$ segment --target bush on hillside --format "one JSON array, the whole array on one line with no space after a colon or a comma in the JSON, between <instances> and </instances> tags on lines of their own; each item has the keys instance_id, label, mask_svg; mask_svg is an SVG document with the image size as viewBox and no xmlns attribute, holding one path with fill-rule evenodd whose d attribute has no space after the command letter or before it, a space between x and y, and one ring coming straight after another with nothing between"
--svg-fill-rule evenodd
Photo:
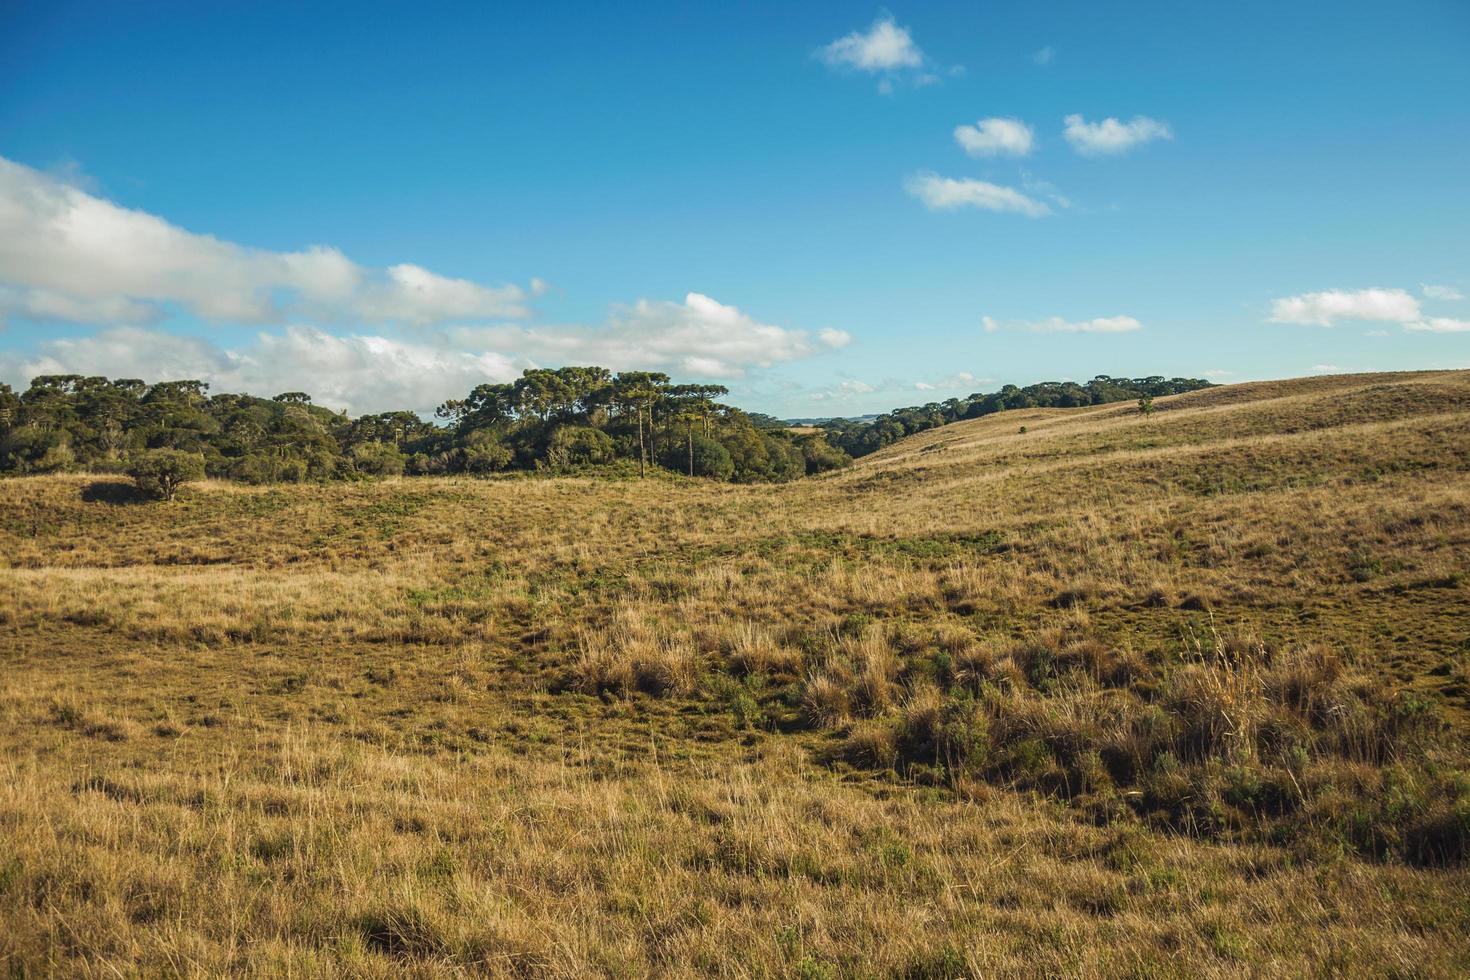
<instances>
[{"instance_id":1,"label":"bush on hillside","mask_svg":"<svg viewBox=\"0 0 1470 980\"><path fill-rule=\"evenodd\" d=\"M154 498L169 501L174 500L180 486L204 478L204 460L202 454L170 449L153 449L132 458L127 471L141 493Z\"/></svg>"}]
</instances>

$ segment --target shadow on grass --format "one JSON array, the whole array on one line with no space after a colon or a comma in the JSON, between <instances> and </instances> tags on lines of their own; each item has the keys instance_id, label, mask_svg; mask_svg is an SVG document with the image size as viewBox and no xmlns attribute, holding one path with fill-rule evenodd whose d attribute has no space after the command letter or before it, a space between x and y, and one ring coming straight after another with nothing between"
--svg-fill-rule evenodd
<instances>
[{"instance_id":1,"label":"shadow on grass","mask_svg":"<svg viewBox=\"0 0 1470 980\"><path fill-rule=\"evenodd\" d=\"M105 503L117 505L148 503L149 498L140 492L135 485L123 481L107 480L100 480L89 484L82 489L81 494L83 501L91 503Z\"/></svg>"}]
</instances>

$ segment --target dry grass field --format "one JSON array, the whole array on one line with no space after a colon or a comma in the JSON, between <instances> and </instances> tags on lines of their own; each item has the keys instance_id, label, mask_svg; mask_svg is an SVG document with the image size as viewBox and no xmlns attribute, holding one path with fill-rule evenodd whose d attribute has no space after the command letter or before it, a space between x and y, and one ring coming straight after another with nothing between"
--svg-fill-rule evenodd
<instances>
[{"instance_id":1,"label":"dry grass field","mask_svg":"<svg viewBox=\"0 0 1470 980\"><path fill-rule=\"evenodd\" d=\"M1132 405L1010 412L927 431L830 475L783 486L730 486L686 479L409 479L320 486L193 485L173 504L136 502L100 477L37 477L0 482L0 974L30 976L516 976L945 977L1007 975L1467 975L1470 955L1470 372L1335 377L1222 387L1159 400L1149 416Z\"/></svg>"}]
</instances>

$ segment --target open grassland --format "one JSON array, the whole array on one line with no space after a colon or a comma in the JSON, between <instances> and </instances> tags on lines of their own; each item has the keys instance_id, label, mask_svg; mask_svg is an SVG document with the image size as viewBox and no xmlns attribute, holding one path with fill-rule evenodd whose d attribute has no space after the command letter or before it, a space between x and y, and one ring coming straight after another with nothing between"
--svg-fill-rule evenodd
<instances>
[{"instance_id":1,"label":"open grassland","mask_svg":"<svg viewBox=\"0 0 1470 980\"><path fill-rule=\"evenodd\" d=\"M0 965L14 975L587 975L860 976L1305 974L1466 975L1470 960L1470 373L1419 373L1229 386L1159 400L1149 416L1128 405L1009 412L922 433L824 478L751 488L678 479L413 479L313 487L191 486L175 504L142 503L97 477L38 477L0 482Z\"/></svg>"}]
</instances>

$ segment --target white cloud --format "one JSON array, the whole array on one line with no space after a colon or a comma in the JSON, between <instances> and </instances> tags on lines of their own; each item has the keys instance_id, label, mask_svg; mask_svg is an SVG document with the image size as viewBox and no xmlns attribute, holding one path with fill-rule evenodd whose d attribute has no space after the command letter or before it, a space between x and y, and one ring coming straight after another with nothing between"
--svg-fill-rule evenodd
<instances>
[{"instance_id":1,"label":"white cloud","mask_svg":"<svg viewBox=\"0 0 1470 980\"><path fill-rule=\"evenodd\" d=\"M826 327L814 334L760 322L739 309L691 291L681 303L645 299L615 310L602 327L514 325L504 319L528 315L524 302L550 288L544 281L496 287L440 275L408 262L377 270L357 266L336 249L315 246L298 252L270 252L184 231L151 214L122 208L61 180L0 158L0 327L7 313L33 319L58 319L114 328L86 338L43 341L33 354L0 353L0 374L22 386L37 373L79 373L151 379L194 377L223 389L267 395L284 390L308 390L324 404L360 411L402 407L424 409L488 379L501 379L536 365L598 364L615 369L662 369L684 376L734 378L758 368L843 348L853 339L846 331ZM228 350L201 339L141 328L181 309L206 320L253 324L292 323L285 331L261 333L246 345ZM392 338L365 324L418 329L409 341ZM319 328L333 323L353 324L345 337Z\"/></svg>"},{"instance_id":2,"label":"white cloud","mask_svg":"<svg viewBox=\"0 0 1470 980\"><path fill-rule=\"evenodd\" d=\"M959 125L952 131L956 141L971 157L991 157L999 155L1024 156L1030 153L1034 145L1034 133L1027 124L1019 119L994 117L980 120L974 125Z\"/></svg>"},{"instance_id":3,"label":"white cloud","mask_svg":"<svg viewBox=\"0 0 1470 980\"><path fill-rule=\"evenodd\" d=\"M968 371L960 371L943 377L916 380L888 377L874 383L853 379L844 380L832 385L811 389L796 387L792 391L803 391L807 400L815 402L840 403L854 407L864 407L887 402L890 407L895 404L912 404L917 397L932 400L963 396L973 392L977 387L995 383L995 378L980 378ZM915 397L915 392L930 393Z\"/></svg>"},{"instance_id":4,"label":"white cloud","mask_svg":"<svg viewBox=\"0 0 1470 980\"><path fill-rule=\"evenodd\" d=\"M1100 317L1087 320L1071 321L1055 316L1035 321L1022 321L1006 324L1002 324L990 316L983 316L982 322L986 332L996 332L1002 328L1037 333L1088 333L1111 334L1125 333L1140 330L1143 326L1137 319L1129 316Z\"/></svg>"},{"instance_id":5,"label":"white cloud","mask_svg":"<svg viewBox=\"0 0 1470 980\"><path fill-rule=\"evenodd\" d=\"M1166 123L1143 116L1137 116L1127 122L1111 117L1092 123L1087 122L1079 113L1065 116L1064 136L1077 152L1089 156L1119 154L1141 144L1158 139L1173 139L1173 132Z\"/></svg>"},{"instance_id":6,"label":"white cloud","mask_svg":"<svg viewBox=\"0 0 1470 980\"><path fill-rule=\"evenodd\" d=\"M972 372L960 371L937 379L916 381L913 386L916 390L927 391L956 392L970 393L976 385L993 383L994 378L977 378Z\"/></svg>"},{"instance_id":7,"label":"white cloud","mask_svg":"<svg viewBox=\"0 0 1470 980\"><path fill-rule=\"evenodd\" d=\"M49 321L54 320L84 323L150 323L160 318L161 311L155 306L116 296L93 298L78 297L46 289L20 288L0 284L0 327L7 315L17 314L32 319Z\"/></svg>"},{"instance_id":8,"label":"white cloud","mask_svg":"<svg viewBox=\"0 0 1470 980\"><path fill-rule=\"evenodd\" d=\"M356 311L367 319L375 321L398 321L422 325L454 320L491 318L525 313L520 304L525 295L518 287L486 287L467 280L442 277L413 264L400 264L388 268L386 278L382 283L364 292L356 305ZM532 280L532 291L541 280Z\"/></svg>"},{"instance_id":9,"label":"white cloud","mask_svg":"<svg viewBox=\"0 0 1470 980\"><path fill-rule=\"evenodd\" d=\"M930 210L951 210L968 207L991 211L1019 213L1035 218L1052 214L1048 205L1011 188L969 178L956 179L943 177L932 173L921 173L910 177L905 184L907 192L918 199Z\"/></svg>"},{"instance_id":10,"label":"white cloud","mask_svg":"<svg viewBox=\"0 0 1470 980\"><path fill-rule=\"evenodd\" d=\"M526 316L527 291L516 285L489 286L443 277L408 263L377 271L355 264L335 248L315 245L294 253L258 249L183 230L154 215L117 205L54 177L0 157L0 311L0 317L8 313L84 322L137 323L159 318L164 306L175 305L206 320L240 323L271 323L297 316L326 320L342 319L430 324L450 319L484 319Z\"/></svg>"},{"instance_id":11,"label":"white cloud","mask_svg":"<svg viewBox=\"0 0 1470 980\"><path fill-rule=\"evenodd\" d=\"M21 381L39 374L70 373L140 378L149 382L190 378L208 382L215 391L247 392L266 397L287 390L306 390L319 405L354 413L406 408L427 412L448 397L459 397L481 382L511 380L521 370L510 358L494 353L477 354L376 336L335 336L311 327L292 326L278 334L262 333L245 346L223 349L209 340L132 327L112 328L89 338L48 340L34 357L0 356L0 372Z\"/></svg>"},{"instance_id":12,"label":"white cloud","mask_svg":"<svg viewBox=\"0 0 1470 980\"><path fill-rule=\"evenodd\" d=\"M1315 373L1340 373L1343 369L1337 365L1329 364L1318 364L1313 366L1311 370Z\"/></svg>"},{"instance_id":13,"label":"white cloud","mask_svg":"<svg viewBox=\"0 0 1470 980\"><path fill-rule=\"evenodd\" d=\"M812 401L842 401L851 400L857 397L873 393L879 389L861 380L842 380L835 386L810 392L807 397Z\"/></svg>"},{"instance_id":14,"label":"white cloud","mask_svg":"<svg viewBox=\"0 0 1470 980\"><path fill-rule=\"evenodd\" d=\"M1275 299L1272 304L1271 322L1331 327L1340 320L1381 321L1406 323L1420 319L1419 302L1403 289L1370 288L1356 291L1329 290Z\"/></svg>"},{"instance_id":15,"label":"white cloud","mask_svg":"<svg viewBox=\"0 0 1470 980\"><path fill-rule=\"evenodd\" d=\"M511 325L449 329L448 339L460 347L505 351L535 364L596 364L614 369L659 369L706 377L729 378L743 376L748 370L811 356L825 349L840 349L852 340L847 332L828 328L813 338L806 332L761 323L736 307L720 303L706 295L690 292L682 303L642 299L630 306L617 308L603 327L551 326L528 328Z\"/></svg>"},{"instance_id":16,"label":"white cloud","mask_svg":"<svg viewBox=\"0 0 1470 980\"><path fill-rule=\"evenodd\" d=\"M1464 295L1457 289L1449 286L1428 284L1421 284L1422 293L1426 298L1445 301L1458 301L1464 299Z\"/></svg>"},{"instance_id":17,"label":"white cloud","mask_svg":"<svg viewBox=\"0 0 1470 980\"><path fill-rule=\"evenodd\" d=\"M1342 320L1397 323L1406 331L1428 333L1455 333L1470 332L1470 320L1430 316L1424 314L1417 299L1403 288L1371 288L1356 291L1331 290L1275 299L1272 304L1272 312L1268 322L1310 325L1330 327ZM1449 298L1442 293L1433 293L1446 287L1421 286L1427 296L1440 299ZM1366 336L1388 336L1387 330L1376 329L1364 332Z\"/></svg>"},{"instance_id":18,"label":"white cloud","mask_svg":"<svg viewBox=\"0 0 1470 980\"><path fill-rule=\"evenodd\" d=\"M865 31L854 31L818 49L814 55L833 70L848 72L855 71L879 76L878 91L885 95L893 94L899 82L920 88L941 83L947 77L960 77L966 72L962 65L943 66L934 64L916 44L908 28L897 25L891 15L883 15Z\"/></svg>"},{"instance_id":19,"label":"white cloud","mask_svg":"<svg viewBox=\"0 0 1470 980\"><path fill-rule=\"evenodd\" d=\"M1117 333L1132 332L1141 329L1142 325L1137 319L1127 316L1098 317L1082 321L1067 321L1059 317L1052 317L1029 324L1026 328L1033 332L1048 333Z\"/></svg>"},{"instance_id":20,"label":"white cloud","mask_svg":"<svg viewBox=\"0 0 1470 980\"><path fill-rule=\"evenodd\" d=\"M819 331L818 338L821 343L832 349L840 349L849 345L852 339L850 333L842 330L827 328Z\"/></svg>"},{"instance_id":21,"label":"white cloud","mask_svg":"<svg viewBox=\"0 0 1470 980\"><path fill-rule=\"evenodd\" d=\"M1441 317L1430 317L1404 323L1404 329L1417 332L1450 333L1470 332L1470 320L1464 320Z\"/></svg>"},{"instance_id":22,"label":"white cloud","mask_svg":"<svg viewBox=\"0 0 1470 980\"><path fill-rule=\"evenodd\" d=\"M158 380L193 378L209 382L216 391L242 391L264 396L288 390L306 390L321 404L355 413L402 408L427 411L445 399L460 396L481 382L510 380L526 367L595 364L613 369L665 370L680 377L737 378L750 371L840 348L852 339L845 331L827 329L816 335L758 322L740 309L691 292L682 303L646 300L616 310L603 327L462 326L423 334L411 342L373 334L335 335L311 326L293 325L278 333L260 333L249 343L231 350L199 338L134 327L116 327L90 337L44 341L35 355L0 354L0 377L22 388L36 374L72 373Z\"/></svg>"},{"instance_id":23,"label":"white cloud","mask_svg":"<svg viewBox=\"0 0 1470 980\"><path fill-rule=\"evenodd\" d=\"M898 27L891 16L878 19L866 32L854 31L819 49L818 55L829 67L852 69L871 73L888 72L906 68L918 68L924 64L924 54L914 41L907 28Z\"/></svg>"},{"instance_id":24,"label":"white cloud","mask_svg":"<svg viewBox=\"0 0 1470 980\"><path fill-rule=\"evenodd\" d=\"M1050 46L1045 46L1034 53L1031 58L1034 64L1041 66L1045 66L1049 65L1054 61L1056 53L1055 49Z\"/></svg>"},{"instance_id":25,"label":"white cloud","mask_svg":"<svg viewBox=\"0 0 1470 980\"><path fill-rule=\"evenodd\" d=\"M1218 369L1213 369L1201 372L1202 376L1207 378L1216 377L1226 377L1233 376L1234 372L1228 370Z\"/></svg>"}]
</instances>

